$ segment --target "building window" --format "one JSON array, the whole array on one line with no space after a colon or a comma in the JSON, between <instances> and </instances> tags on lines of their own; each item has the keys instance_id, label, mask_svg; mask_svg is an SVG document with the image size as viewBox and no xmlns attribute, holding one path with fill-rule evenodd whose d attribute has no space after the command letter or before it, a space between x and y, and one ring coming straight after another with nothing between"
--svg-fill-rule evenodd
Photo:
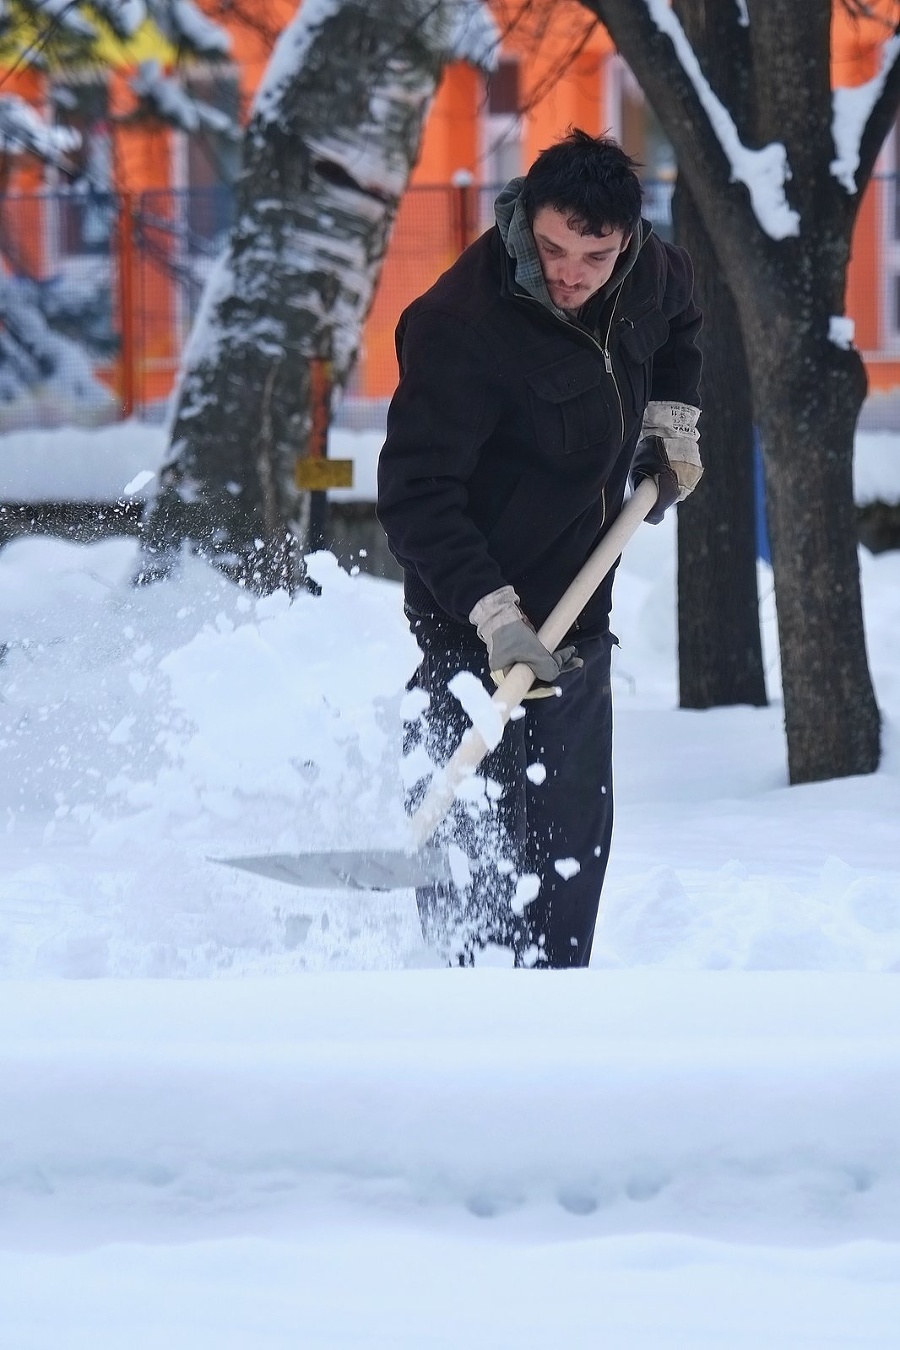
<instances>
[{"instance_id":1,"label":"building window","mask_svg":"<svg viewBox=\"0 0 900 1350\"><path fill-rule=\"evenodd\" d=\"M240 109L240 96L237 71L217 67L189 70L185 81L188 94L221 116L221 123L205 119L196 130L185 134L184 181L189 193L187 212L189 229L195 240L208 242L216 247L222 244L232 222L234 185L240 168L240 138L238 132Z\"/></svg>"},{"instance_id":2,"label":"building window","mask_svg":"<svg viewBox=\"0 0 900 1350\"><path fill-rule=\"evenodd\" d=\"M487 80L483 131L482 170L484 183L497 188L522 173L520 67L516 60L502 59Z\"/></svg>"},{"instance_id":3,"label":"building window","mask_svg":"<svg viewBox=\"0 0 900 1350\"><path fill-rule=\"evenodd\" d=\"M65 154L65 170L50 170L52 185L62 190L56 209L56 249L61 257L105 254L108 250L116 213L114 192L113 149L112 133L109 118L107 83L92 74L89 78L55 81L50 91L55 124L75 129L81 138L79 146Z\"/></svg>"},{"instance_id":4,"label":"building window","mask_svg":"<svg viewBox=\"0 0 900 1350\"><path fill-rule=\"evenodd\" d=\"M520 83L520 70L518 61L504 59L499 61L497 68L487 77L487 99L489 115L519 114L520 109L519 87Z\"/></svg>"},{"instance_id":5,"label":"building window","mask_svg":"<svg viewBox=\"0 0 900 1350\"><path fill-rule=\"evenodd\" d=\"M672 219L671 202L677 170L673 150L630 69L619 55L607 59L604 77L604 118L612 134L632 157L638 161L644 196L643 215L650 220L656 233L663 239L672 239Z\"/></svg>"},{"instance_id":6,"label":"building window","mask_svg":"<svg viewBox=\"0 0 900 1350\"><path fill-rule=\"evenodd\" d=\"M896 353L900 348L900 128L896 123L880 157L871 190L878 193L881 221L881 306L880 339L882 348Z\"/></svg>"}]
</instances>

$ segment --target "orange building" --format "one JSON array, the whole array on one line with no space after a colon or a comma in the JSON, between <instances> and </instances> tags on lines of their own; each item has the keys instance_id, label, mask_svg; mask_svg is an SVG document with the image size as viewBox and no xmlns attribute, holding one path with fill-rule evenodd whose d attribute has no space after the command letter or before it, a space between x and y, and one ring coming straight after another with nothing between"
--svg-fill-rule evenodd
<instances>
[{"instance_id":1,"label":"orange building","mask_svg":"<svg viewBox=\"0 0 900 1350\"><path fill-rule=\"evenodd\" d=\"M159 408L169 393L204 280L230 220L230 183L239 167L237 141L206 125L189 134L132 117L135 101L129 82L139 61L153 59L171 69L176 54L149 22L127 44L109 37L102 65L41 75L23 68L8 77L4 87L83 134L74 168L87 184L107 181L110 192L55 195L60 176L23 157L9 170L0 216L3 265L38 282L100 274L109 292L109 342L100 345L95 370L110 390L114 412ZM670 191L676 168L670 148L604 30L576 0L539 7L522 0L492 0L504 35L497 69L488 80L462 63L447 69L431 111L412 185L401 207L378 291L365 327L351 397L379 403L391 394L396 376L392 333L400 310L448 265L466 242L491 222L494 192L573 123L595 133L608 130L644 165L647 213L661 231L667 228ZM900 387L900 138L892 134L882 154L881 172L866 194L856 232L846 303L875 391ZM228 61L183 66L182 82L202 100L237 117L245 116L268 59L267 37L211 0L199 2L231 38ZM877 70L879 45L889 31L873 19L852 23L835 3L833 58L837 83L857 86ZM261 11L273 34L293 15L296 0L267 0ZM888 12L893 0L876 0L875 8Z\"/></svg>"},{"instance_id":2,"label":"orange building","mask_svg":"<svg viewBox=\"0 0 900 1350\"><path fill-rule=\"evenodd\" d=\"M516 25L507 16L530 7L507 2L500 5L509 27L497 72L487 82L463 66L448 69L431 113L412 191L401 210L380 290L364 334L364 390L371 396L383 395L393 375L392 325L400 308L450 260L466 232L458 223L466 213L458 207L443 238L431 230L434 258L424 256L422 222L426 190L455 181L462 170L476 186L477 205L470 218L481 228L490 223L491 187L523 171L539 152L573 123L595 134L609 130L644 165L645 213L664 231L668 225L670 190L677 169L670 148L634 80L606 33L576 1L552 7L552 27L543 28L537 19ZM863 356L873 393L900 388L900 132L895 128L883 149L877 172L863 199L855 231L845 309L855 324L855 340ZM894 0L874 0L871 18L852 20L843 5L834 4L832 41L834 83L853 88L877 75L881 47L895 26ZM417 267L400 261L417 256Z\"/></svg>"}]
</instances>

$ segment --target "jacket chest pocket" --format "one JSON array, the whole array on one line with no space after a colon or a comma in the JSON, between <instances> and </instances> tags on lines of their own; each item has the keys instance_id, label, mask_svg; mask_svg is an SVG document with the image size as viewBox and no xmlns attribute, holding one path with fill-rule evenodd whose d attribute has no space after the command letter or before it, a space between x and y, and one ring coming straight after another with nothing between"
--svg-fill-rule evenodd
<instances>
[{"instance_id":1,"label":"jacket chest pocket","mask_svg":"<svg viewBox=\"0 0 900 1350\"><path fill-rule=\"evenodd\" d=\"M598 352L596 359L586 350L561 359L526 374L530 413L540 453L551 457L584 451L605 440L610 432L611 416L603 385L609 384Z\"/></svg>"},{"instance_id":2,"label":"jacket chest pocket","mask_svg":"<svg viewBox=\"0 0 900 1350\"><path fill-rule=\"evenodd\" d=\"M632 319L624 318L619 323L619 344L636 414L642 417L649 397L649 382L653 353L665 344L669 333L668 324L660 309L653 309Z\"/></svg>"}]
</instances>

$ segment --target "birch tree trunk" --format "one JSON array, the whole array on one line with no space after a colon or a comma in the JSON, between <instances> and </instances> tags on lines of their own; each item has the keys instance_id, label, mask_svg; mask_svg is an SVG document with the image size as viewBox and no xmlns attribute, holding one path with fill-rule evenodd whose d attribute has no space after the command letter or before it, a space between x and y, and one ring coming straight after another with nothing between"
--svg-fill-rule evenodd
<instances>
[{"instance_id":1,"label":"birch tree trunk","mask_svg":"<svg viewBox=\"0 0 900 1350\"><path fill-rule=\"evenodd\" d=\"M880 719L868 667L862 616L852 478L854 430L867 385L861 359L835 322L843 313L851 234L863 190L900 102L900 39L885 26L867 32L882 47L882 72L867 89L855 92L854 118L844 118L831 90L830 45L831 0L746 0L681 0L679 11L692 13L693 47L667 0L581 0L602 20L641 84L675 149L677 159L734 296L750 373L754 413L761 432L778 613L789 773L792 783L872 772L880 761ZM744 67L711 59L699 20L714 13L717 32L735 31L727 51L745 51ZM746 109L736 105L731 89L749 80Z\"/></svg>"},{"instance_id":2,"label":"birch tree trunk","mask_svg":"<svg viewBox=\"0 0 900 1350\"><path fill-rule=\"evenodd\" d=\"M384 5L362 0L304 0L298 16L281 36L257 96L246 133L242 174L237 185L236 222L225 254L208 289L185 355L170 441L170 456L144 532L140 583L165 575L185 543L258 592L299 584L305 496L294 485L294 466L310 431L310 363L319 357L330 361L336 389L344 384L355 360L361 327L369 310L399 203L418 154L423 125L445 63L463 58L485 67L492 65L497 32L479 0L394 0Z\"/></svg>"}]
</instances>

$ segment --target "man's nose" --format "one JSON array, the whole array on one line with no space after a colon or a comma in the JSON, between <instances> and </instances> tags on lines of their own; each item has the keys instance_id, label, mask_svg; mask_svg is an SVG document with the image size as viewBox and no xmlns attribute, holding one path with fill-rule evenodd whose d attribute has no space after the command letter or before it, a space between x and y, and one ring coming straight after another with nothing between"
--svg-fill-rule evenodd
<instances>
[{"instance_id":1,"label":"man's nose","mask_svg":"<svg viewBox=\"0 0 900 1350\"><path fill-rule=\"evenodd\" d=\"M568 287L574 287L581 283L580 269L577 264L570 262L561 264L560 275L560 280L562 284Z\"/></svg>"}]
</instances>

